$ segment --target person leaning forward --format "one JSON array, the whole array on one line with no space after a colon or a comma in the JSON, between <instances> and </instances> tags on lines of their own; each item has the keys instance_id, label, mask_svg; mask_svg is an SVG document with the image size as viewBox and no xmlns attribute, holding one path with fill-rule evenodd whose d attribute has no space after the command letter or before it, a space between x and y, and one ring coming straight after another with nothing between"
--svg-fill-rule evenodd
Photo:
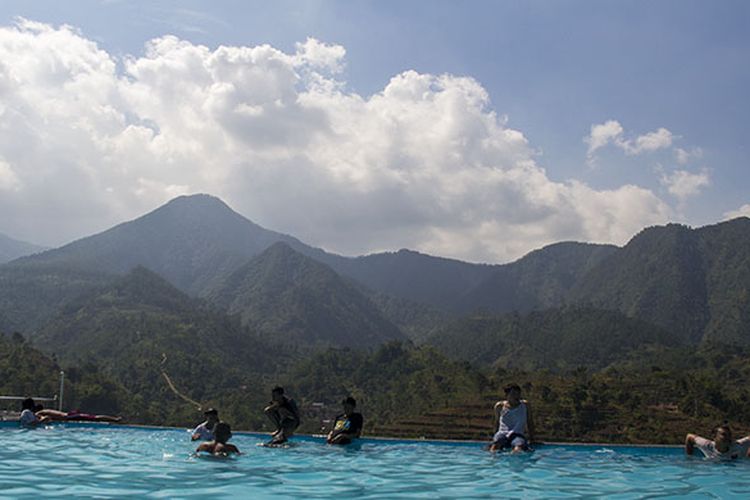
<instances>
[{"instance_id":1,"label":"person leaning forward","mask_svg":"<svg viewBox=\"0 0 750 500\"><path fill-rule=\"evenodd\" d=\"M271 422L275 429L272 434L272 438L269 444L275 445L285 443L299 426L301 422L299 410L294 400L284 395L284 389L278 386L272 389L272 399L270 403L264 410L264 412Z\"/></svg>"}]
</instances>

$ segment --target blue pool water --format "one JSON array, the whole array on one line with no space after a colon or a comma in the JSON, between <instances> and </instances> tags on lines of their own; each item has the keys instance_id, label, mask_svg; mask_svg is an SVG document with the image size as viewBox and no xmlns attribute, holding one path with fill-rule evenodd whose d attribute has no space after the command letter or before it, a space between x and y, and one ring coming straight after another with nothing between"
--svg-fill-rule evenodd
<instances>
[{"instance_id":1,"label":"blue pool water","mask_svg":"<svg viewBox=\"0 0 750 500\"><path fill-rule=\"evenodd\" d=\"M192 456L196 444L189 441L188 431L85 424L61 424L33 430L19 429L16 424L0 423L0 498L29 498L43 496L132 497L343 498L478 498L486 497L549 498L593 497L630 498L655 497L750 498L750 460L724 463L710 462L698 457L687 457L677 448L542 445L531 455L488 454L477 444L369 440L348 448L326 446L321 438L297 437L292 447L277 450L255 446L266 438L257 434L236 434L232 440L245 454L239 457L226 459Z\"/></svg>"}]
</instances>

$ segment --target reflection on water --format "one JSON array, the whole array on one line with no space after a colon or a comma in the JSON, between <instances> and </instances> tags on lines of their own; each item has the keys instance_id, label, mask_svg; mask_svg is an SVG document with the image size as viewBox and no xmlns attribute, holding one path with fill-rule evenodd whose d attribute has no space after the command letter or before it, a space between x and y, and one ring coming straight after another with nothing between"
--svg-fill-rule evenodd
<instances>
[{"instance_id":1,"label":"reflection on water","mask_svg":"<svg viewBox=\"0 0 750 500\"><path fill-rule=\"evenodd\" d=\"M81 425L62 425L29 431L3 425L0 431L4 439L0 455L0 497L76 496L223 497L387 498L434 497L455 498L484 497L538 498L612 495L618 498L638 498L646 496L687 496L750 497L750 461L714 463L695 457L685 457L680 449L619 447L542 446L531 454L489 454L480 445L394 442L367 440L351 447L329 447L321 439L299 438L290 448L274 449L255 446L266 436L238 434L232 440L243 452L243 456L220 459L197 456L187 434L176 430L148 430L124 427L103 428Z\"/></svg>"}]
</instances>

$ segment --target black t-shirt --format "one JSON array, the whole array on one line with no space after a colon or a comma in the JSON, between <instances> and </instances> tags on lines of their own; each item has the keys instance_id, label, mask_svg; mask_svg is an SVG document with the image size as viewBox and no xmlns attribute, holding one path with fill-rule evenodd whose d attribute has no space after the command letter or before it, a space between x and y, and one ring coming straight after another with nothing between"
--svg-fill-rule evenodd
<instances>
[{"instance_id":1,"label":"black t-shirt","mask_svg":"<svg viewBox=\"0 0 750 500\"><path fill-rule=\"evenodd\" d=\"M338 415L335 419L333 429L334 434L346 433L347 434L356 435L361 432L363 425L363 416L359 413L353 413L348 417L344 414Z\"/></svg>"}]
</instances>

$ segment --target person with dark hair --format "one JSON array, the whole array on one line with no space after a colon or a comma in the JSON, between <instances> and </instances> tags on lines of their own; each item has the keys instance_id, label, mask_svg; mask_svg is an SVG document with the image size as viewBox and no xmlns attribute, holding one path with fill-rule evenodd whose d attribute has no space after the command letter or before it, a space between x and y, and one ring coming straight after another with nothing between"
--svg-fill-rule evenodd
<instances>
[{"instance_id":1,"label":"person with dark hair","mask_svg":"<svg viewBox=\"0 0 750 500\"><path fill-rule=\"evenodd\" d=\"M201 443L196 450L196 453L203 452L207 452L215 456L227 456L231 453L240 454L239 449L234 445L227 442L232 437L231 427L228 423L219 421L213 427L213 440Z\"/></svg>"},{"instance_id":2,"label":"person with dark hair","mask_svg":"<svg viewBox=\"0 0 750 500\"><path fill-rule=\"evenodd\" d=\"M327 440L327 444L348 444L360 437L363 426L363 418L361 414L355 411L356 405L356 401L353 397L349 396L342 401L343 410L344 412L336 417L333 424L333 429L328 433Z\"/></svg>"},{"instance_id":3,"label":"person with dark hair","mask_svg":"<svg viewBox=\"0 0 750 500\"><path fill-rule=\"evenodd\" d=\"M25 398L21 404L21 413L19 419L19 423L23 426L29 427L48 422L49 418L45 416L37 416L35 411L37 406L32 398Z\"/></svg>"},{"instance_id":4,"label":"person with dark hair","mask_svg":"<svg viewBox=\"0 0 750 500\"><path fill-rule=\"evenodd\" d=\"M200 440L205 441L209 441L214 439L213 428L219 422L218 411L213 408L209 408L204 413L206 420L195 428L192 433L191 438L192 441Z\"/></svg>"},{"instance_id":5,"label":"person with dark hair","mask_svg":"<svg viewBox=\"0 0 750 500\"><path fill-rule=\"evenodd\" d=\"M514 453L528 450L533 438L534 428L530 404L525 400L521 399L521 389L516 383L505 385L504 390L507 400L499 401L494 405L494 427L496 431L489 449L494 452L510 447Z\"/></svg>"},{"instance_id":6,"label":"person with dark hair","mask_svg":"<svg viewBox=\"0 0 750 500\"><path fill-rule=\"evenodd\" d=\"M277 445L285 443L299 426L301 422L299 410L294 400L284 395L284 389L279 386L272 388L272 399L268 406L264 409L264 412L271 422L275 429L272 434L272 438L268 445Z\"/></svg>"},{"instance_id":7,"label":"person with dark hair","mask_svg":"<svg viewBox=\"0 0 750 500\"><path fill-rule=\"evenodd\" d=\"M717 426L714 430L714 440L710 440L694 434L687 434L685 441L685 450L687 455L692 455L696 447L701 451L706 458L715 459L727 459L731 460L747 457L750 446L750 435L738 440L733 440L732 430L726 421L721 425Z\"/></svg>"}]
</instances>

